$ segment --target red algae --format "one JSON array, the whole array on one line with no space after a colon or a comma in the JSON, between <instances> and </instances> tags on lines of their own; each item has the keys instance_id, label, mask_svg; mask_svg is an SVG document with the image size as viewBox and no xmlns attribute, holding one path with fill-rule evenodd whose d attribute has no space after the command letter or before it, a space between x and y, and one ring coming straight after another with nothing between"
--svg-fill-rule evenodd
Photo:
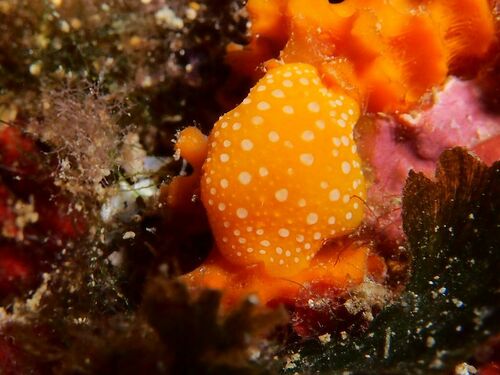
<instances>
[{"instance_id":1,"label":"red algae","mask_svg":"<svg viewBox=\"0 0 500 375\"><path fill-rule=\"evenodd\" d=\"M47 272L62 250L70 242L77 239L85 233L87 224L82 215L74 210L67 196L63 195L48 172L48 167L42 160L42 154L33 140L21 132L18 128L8 125L0 125L0 236L2 240L0 244L0 300L4 302L15 296L21 295L36 287L40 281L43 272Z\"/></svg>"},{"instance_id":2,"label":"red algae","mask_svg":"<svg viewBox=\"0 0 500 375\"><path fill-rule=\"evenodd\" d=\"M432 101L417 112L402 114L395 116L375 116L358 127L359 134L358 143L363 160L370 166L371 182L368 192L368 201L375 210L378 221L375 225L383 229L386 238L400 246L404 240L401 225L400 198L409 170L422 172L429 177L433 176L436 163L442 151L455 146L461 146L474 151L488 164L498 159L500 124L500 116L484 110L479 91L473 81L463 81L456 78L450 78L441 91L434 93Z\"/></svg>"}]
</instances>

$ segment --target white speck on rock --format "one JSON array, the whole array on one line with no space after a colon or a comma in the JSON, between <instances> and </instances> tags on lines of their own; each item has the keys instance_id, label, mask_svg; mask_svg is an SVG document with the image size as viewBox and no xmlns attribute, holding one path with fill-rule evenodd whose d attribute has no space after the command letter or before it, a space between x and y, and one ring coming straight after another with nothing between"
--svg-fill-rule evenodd
<instances>
[{"instance_id":1,"label":"white speck on rock","mask_svg":"<svg viewBox=\"0 0 500 375\"><path fill-rule=\"evenodd\" d=\"M136 235L135 232L131 231L126 231L128 232L125 232L122 238L125 239L131 239L135 238Z\"/></svg>"},{"instance_id":2,"label":"white speck on rock","mask_svg":"<svg viewBox=\"0 0 500 375\"><path fill-rule=\"evenodd\" d=\"M166 5L158 10L155 14L155 20L157 25L165 27L170 29L179 30L184 27L184 23L182 19L177 16L171 8Z\"/></svg>"}]
</instances>

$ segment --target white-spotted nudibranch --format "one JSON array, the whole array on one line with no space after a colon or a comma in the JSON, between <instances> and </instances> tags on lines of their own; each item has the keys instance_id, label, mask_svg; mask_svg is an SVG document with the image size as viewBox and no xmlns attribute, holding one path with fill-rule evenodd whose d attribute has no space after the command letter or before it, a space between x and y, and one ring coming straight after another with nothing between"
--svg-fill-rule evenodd
<instances>
[{"instance_id":1,"label":"white-spotted nudibranch","mask_svg":"<svg viewBox=\"0 0 500 375\"><path fill-rule=\"evenodd\" d=\"M273 68L252 88L247 98L237 107L220 118L209 137L208 156L204 165L201 186L202 201L206 208L219 252L231 263L244 266L262 263L267 273L276 276L290 276L306 268L321 246L324 239L345 235L353 231L363 219L363 200L365 196L365 182L353 136L353 128L359 116L359 106L350 98L330 91L323 86L314 67L308 64L292 63Z\"/></svg>"}]
</instances>

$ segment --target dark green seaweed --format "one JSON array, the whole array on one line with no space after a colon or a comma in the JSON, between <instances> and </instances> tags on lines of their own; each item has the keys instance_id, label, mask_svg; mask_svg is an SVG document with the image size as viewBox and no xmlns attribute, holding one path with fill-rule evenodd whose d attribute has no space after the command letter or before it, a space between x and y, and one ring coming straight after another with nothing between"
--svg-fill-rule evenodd
<instances>
[{"instance_id":1,"label":"dark green seaweed","mask_svg":"<svg viewBox=\"0 0 500 375\"><path fill-rule=\"evenodd\" d=\"M413 257L413 270L411 280L402 296L378 315L368 331L360 337L344 341L340 340L324 346L317 342L311 341L295 348L301 359L292 370L302 373L351 371L355 373L417 373L444 372L470 357L481 342L498 332L500 327L500 279L498 275L500 260L500 161L488 167L463 149L456 148L443 153L438 164L435 180L430 180L420 173L411 172L404 189L403 206L404 228Z\"/></svg>"}]
</instances>

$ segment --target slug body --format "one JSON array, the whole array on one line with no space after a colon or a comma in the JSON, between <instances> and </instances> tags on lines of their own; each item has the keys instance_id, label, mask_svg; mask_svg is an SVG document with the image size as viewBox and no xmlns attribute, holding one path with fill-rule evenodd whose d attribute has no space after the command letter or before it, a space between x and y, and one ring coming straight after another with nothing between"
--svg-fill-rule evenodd
<instances>
[{"instance_id":1,"label":"slug body","mask_svg":"<svg viewBox=\"0 0 500 375\"><path fill-rule=\"evenodd\" d=\"M359 225L363 217L362 199L365 195L365 184L353 136L353 128L359 116L359 108L355 101L343 95L332 93L323 86L314 67L306 64L286 64L272 69L256 84L242 104L220 118L209 137L209 148L201 182L201 194L216 241L218 251L231 263L243 266L262 263L268 273L277 276L291 276L306 268L325 240L350 233Z\"/></svg>"}]
</instances>

